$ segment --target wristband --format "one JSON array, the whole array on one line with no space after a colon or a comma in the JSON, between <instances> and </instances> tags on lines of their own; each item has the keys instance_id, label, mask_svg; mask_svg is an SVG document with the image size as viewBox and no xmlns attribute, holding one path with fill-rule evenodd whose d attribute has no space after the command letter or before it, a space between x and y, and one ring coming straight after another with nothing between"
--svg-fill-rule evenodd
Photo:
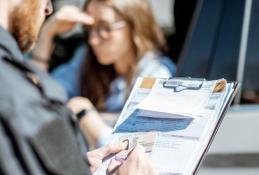
<instances>
[{"instance_id":1,"label":"wristband","mask_svg":"<svg viewBox=\"0 0 259 175\"><path fill-rule=\"evenodd\" d=\"M78 122L84 117L88 115L87 114L91 111L95 111L95 108L91 108L89 109L83 109L79 111L79 112L75 114L75 117Z\"/></svg>"}]
</instances>

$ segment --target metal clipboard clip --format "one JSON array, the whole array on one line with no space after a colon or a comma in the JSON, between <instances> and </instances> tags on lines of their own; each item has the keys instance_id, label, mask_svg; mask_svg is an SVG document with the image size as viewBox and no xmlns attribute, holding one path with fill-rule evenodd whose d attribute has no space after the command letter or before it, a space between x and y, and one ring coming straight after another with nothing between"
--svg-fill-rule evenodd
<instances>
[{"instance_id":1,"label":"metal clipboard clip","mask_svg":"<svg viewBox=\"0 0 259 175\"><path fill-rule=\"evenodd\" d=\"M163 83L163 87L165 88L169 88L174 90L174 92L180 92L186 90L197 90L201 89L202 86L204 81L206 81L206 79L195 78L185 77L172 77L174 78L169 78L169 79L164 81Z\"/></svg>"}]
</instances>

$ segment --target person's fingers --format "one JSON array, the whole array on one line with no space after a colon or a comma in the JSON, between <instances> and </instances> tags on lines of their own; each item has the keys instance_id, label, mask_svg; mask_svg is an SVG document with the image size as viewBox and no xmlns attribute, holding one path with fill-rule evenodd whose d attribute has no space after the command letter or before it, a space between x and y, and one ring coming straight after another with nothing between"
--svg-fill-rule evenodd
<instances>
[{"instance_id":1,"label":"person's fingers","mask_svg":"<svg viewBox=\"0 0 259 175\"><path fill-rule=\"evenodd\" d=\"M103 158L111 154L117 153L121 151L126 149L128 145L126 143L122 142L122 143L115 145L107 145L101 148L101 152L103 156Z\"/></svg>"},{"instance_id":2,"label":"person's fingers","mask_svg":"<svg viewBox=\"0 0 259 175\"><path fill-rule=\"evenodd\" d=\"M88 25L90 25L94 23L94 19L88 15L82 12L81 11L80 15L77 16L77 22L81 24Z\"/></svg>"},{"instance_id":3,"label":"person's fingers","mask_svg":"<svg viewBox=\"0 0 259 175\"><path fill-rule=\"evenodd\" d=\"M132 157L141 155L145 153L145 148L141 145L137 145L129 154L128 156L129 158Z\"/></svg>"},{"instance_id":4,"label":"person's fingers","mask_svg":"<svg viewBox=\"0 0 259 175\"><path fill-rule=\"evenodd\" d=\"M115 173L113 172L117 172L116 171L122 163L122 162L117 161L114 159L112 159L108 166L107 170L107 174L111 175Z\"/></svg>"},{"instance_id":5,"label":"person's fingers","mask_svg":"<svg viewBox=\"0 0 259 175\"><path fill-rule=\"evenodd\" d=\"M134 174L151 175L158 175L154 167L154 166L150 160L145 154L145 149L143 146L139 145L138 145L129 153L128 157L122 165L120 166L119 167L116 173L119 175L128 174Z\"/></svg>"},{"instance_id":6,"label":"person's fingers","mask_svg":"<svg viewBox=\"0 0 259 175\"><path fill-rule=\"evenodd\" d=\"M95 150L93 151L88 152L87 151L86 156L89 162L90 166L90 170L92 173L101 165L102 161L102 154L101 156L97 150Z\"/></svg>"},{"instance_id":7,"label":"person's fingers","mask_svg":"<svg viewBox=\"0 0 259 175\"><path fill-rule=\"evenodd\" d=\"M96 169L100 166L101 162L102 161L95 160L91 160L91 163L90 170L92 173L96 171Z\"/></svg>"},{"instance_id":8,"label":"person's fingers","mask_svg":"<svg viewBox=\"0 0 259 175\"><path fill-rule=\"evenodd\" d=\"M74 6L64 6L56 15L57 19L62 20L73 23L80 23L86 25L90 25L94 23L94 19L90 16L83 12L78 8Z\"/></svg>"},{"instance_id":9,"label":"person's fingers","mask_svg":"<svg viewBox=\"0 0 259 175\"><path fill-rule=\"evenodd\" d=\"M67 20L74 23L79 23L85 25L90 25L94 23L94 19L92 17L85 13L78 10L74 11L73 12L68 18L67 16L66 20Z\"/></svg>"},{"instance_id":10,"label":"person's fingers","mask_svg":"<svg viewBox=\"0 0 259 175\"><path fill-rule=\"evenodd\" d=\"M124 143L120 143L122 144L112 145L108 145L103 147L86 153L86 155L88 159L90 166L91 172L93 172L99 167L103 160L105 158L114 153L117 153L125 149L128 146ZM115 167L118 166L118 163L114 162L113 163L111 166L111 167ZM118 160L117 162L119 162Z\"/></svg>"}]
</instances>

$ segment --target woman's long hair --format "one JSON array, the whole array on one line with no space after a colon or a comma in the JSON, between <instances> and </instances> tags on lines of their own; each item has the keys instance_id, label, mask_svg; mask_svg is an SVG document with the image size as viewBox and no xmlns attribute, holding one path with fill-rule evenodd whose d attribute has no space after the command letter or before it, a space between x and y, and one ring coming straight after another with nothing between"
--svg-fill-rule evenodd
<instances>
[{"instance_id":1,"label":"woman's long hair","mask_svg":"<svg viewBox=\"0 0 259 175\"><path fill-rule=\"evenodd\" d=\"M86 9L90 2L100 2L105 4L110 7L127 22L131 35L134 49L136 57L134 61L134 65L132 65L125 78L127 81L128 85L130 85L136 66L140 58L148 51L156 49L159 50L164 50L166 46L164 37L161 31L154 18L149 5L148 0L89 0L86 2L85 9ZM118 76L113 66L114 65L102 65L98 62L94 53L90 46L89 47L85 61L82 65L81 72L80 82L81 86L81 96L87 97L99 110L104 110L104 105L105 99L109 92L109 88L112 81Z\"/></svg>"}]
</instances>

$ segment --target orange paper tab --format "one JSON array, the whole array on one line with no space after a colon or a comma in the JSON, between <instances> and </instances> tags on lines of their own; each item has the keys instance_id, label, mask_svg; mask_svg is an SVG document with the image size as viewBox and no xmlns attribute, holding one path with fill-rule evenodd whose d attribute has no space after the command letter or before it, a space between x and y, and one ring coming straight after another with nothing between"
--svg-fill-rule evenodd
<instances>
[{"instance_id":1,"label":"orange paper tab","mask_svg":"<svg viewBox=\"0 0 259 175\"><path fill-rule=\"evenodd\" d=\"M140 86L140 88L148 89L152 89L152 88L155 83L156 79L155 78L151 78L145 77L145 79L144 77Z\"/></svg>"}]
</instances>

